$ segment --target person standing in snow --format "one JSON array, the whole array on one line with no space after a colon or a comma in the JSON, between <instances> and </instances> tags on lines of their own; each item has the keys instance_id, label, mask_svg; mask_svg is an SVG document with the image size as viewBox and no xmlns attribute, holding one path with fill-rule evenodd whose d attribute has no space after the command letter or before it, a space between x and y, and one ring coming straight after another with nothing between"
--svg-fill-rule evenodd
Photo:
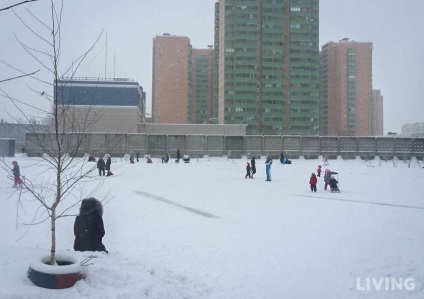
<instances>
[{"instance_id":1,"label":"person standing in snow","mask_svg":"<svg viewBox=\"0 0 424 299\"><path fill-rule=\"evenodd\" d=\"M280 161L283 165L284 163L284 152L281 152L280 155Z\"/></svg>"},{"instance_id":2,"label":"person standing in snow","mask_svg":"<svg viewBox=\"0 0 424 299\"><path fill-rule=\"evenodd\" d=\"M176 155L176 161L178 164L181 157L180 153L180 149L178 149Z\"/></svg>"},{"instance_id":3,"label":"person standing in snow","mask_svg":"<svg viewBox=\"0 0 424 299\"><path fill-rule=\"evenodd\" d=\"M251 160L251 169L252 171L251 176L252 180L254 178L254 174L256 174L255 157L253 156Z\"/></svg>"},{"instance_id":4,"label":"person standing in snow","mask_svg":"<svg viewBox=\"0 0 424 299\"><path fill-rule=\"evenodd\" d=\"M102 239L105 234L104 224L102 219L103 209L101 202L95 198L91 197L82 200L79 215L76 217L74 225L74 237L75 235L74 248L75 251L101 251L108 252L102 242Z\"/></svg>"},{"instance_id":5,"label":"person standing in snow","mask_svg":"<svg viewBox=\"0 0 424 299\"><path fill-rule=\"evenodd\" d=\"M139 158L140 156L139 152L136 152L136 158L137 162L139 162Z\"/></svg>"},{"instance_id":6,"label":"person standing in snow","mask_svg":"<svg viewBox=\"0 0 424 299\"><path fill-rule=\"evenodd\" d=\"M266 161L265 160L266 170L266 174L267 178L266 181L271 181L271 176L270 169L271 171L272 160L271 156L268 155Z\"/></svg>"},{"instance_id":7,"label":"person standing in snow","mask_svg":"<svg viewBox=\"0 0 424 299\"><path fill-rule=\"evenodd\" d=\"M98 161L97 162L97 167L99 172L99 176L105 176L105 162L102 157L99 157Z\"/></svg>"},{"instance_id":8,"label":"person standing in snow","mask_svg":"<svg viewBox=\"0 0 424 299\"><path fill-rule=\"evenodd\" d=\"M20 169L17 161L13 161L12 163L13 167L12 169L12 173L14 177L14 183L13 187L18 187L18 185L21 186L22 180L21 182L20 175Z\"/></svg>"},{"instance_id":9,"label":"person standing in snow","mask_svg":"<svg viewBox=\"0 0 424 299\"><path fill-rule=\"evenodd\" d=\"M315 174L316 173L312 173L311 178L310 176L310 181L309 181L311 192L316 192L317 190L317 186L316 188L317 182L317 178Z\"/></svg>"},{"instance_id":10,"label":"person standing in snow","mask_svg":"<svg viewBox=\"0 0 424 299\"><path fill-rule=\"evenodd\" d=\"M246 171L245 179L246 178L251 178L251 167L249 162L247 162Z\"/></svg>"},{"instance_id":11,"label":"person standing in snow","mask_svg":"<svg viewBox=\"0 0 424 299\"><path fill-rule=\"evenodd\" d=\"M111 163L111 158L112 157L108 156L106 162L106 168L107 172L106 176L110 176L114 174L110 171Z\"/></svg>"}]
</instances>

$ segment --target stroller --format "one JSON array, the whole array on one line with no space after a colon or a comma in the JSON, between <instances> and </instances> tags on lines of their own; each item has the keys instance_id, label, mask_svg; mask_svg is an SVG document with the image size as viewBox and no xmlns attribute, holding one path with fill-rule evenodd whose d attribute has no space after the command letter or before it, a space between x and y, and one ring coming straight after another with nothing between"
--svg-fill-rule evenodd
<instances>
[{"instance_id":1,"label":"stroller","mask_svg":"<svg viewBox=\"0 0 424 299\"><path fill-rule=\"evenodd\" d=\"M335 175L337 175L337 179L332 175L330 178L330 180L329 184L331 192L340 192L340 190L338 186L338 174Z\"/></svg>"}]
</instances>

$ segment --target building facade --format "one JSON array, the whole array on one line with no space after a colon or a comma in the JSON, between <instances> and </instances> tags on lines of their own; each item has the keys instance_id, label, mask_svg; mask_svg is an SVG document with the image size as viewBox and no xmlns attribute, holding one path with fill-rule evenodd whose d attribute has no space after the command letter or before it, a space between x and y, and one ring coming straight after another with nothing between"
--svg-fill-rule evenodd
<instances>
[{"instance_id":1,"label":"building facade","mask_svg":"<svg viewBox=\"0 0 424 299\"><path fill-rule=\"evenodd\" d=\"M189 38L181 36L172 36L166 33L161 36L156 36L153 40L152 100L152 119L153 123L163 123L186 124L190 121L190 109L191 95L190 91L191 85L191 47Z\"/></svg>"},{"instance_id":2,"label":"building facade","mask_svg":"<svg viewBox=\"0 0 424 299\"><path fill-rule=\"evenodd\" d=\"M49 125L36 123L37 122L22 124L24 123L8 123L1 120L0 123L0 138L11 139L15 140L14 144L16 152L20 152L24 151L25 141L25 134L29 132L29 133L38 132L49 132L50 130Z\"/></svg>"},{"instance_id":3,"label":"building facade","mask_svg":"<svg viewBox=\"0 0 424 299\"><path fill-rule=\"evenodd\" d=\"M376 136L383 135L384 135L384 128L383 107L383 97L380 90L372 90L371 106L372 110L372 135Z\"/></svg>"},{"instance_id":4,"label":"building facade","mask_svg":"<svg viewBox=\"0 0 424 299\"><path fill-rule=\"evenodd\" d=\"M371 104L372 78L372 53L373 45L369 42L358 42L347 39L343 39L339 42L329 42L322 47L321 56L321 70L322 86L321 113L322 135L351 136L368 136L372 135L372 125L371 121L372 117Z\"/></svg>"},{"instance_id":5,"label":"building facade","mask_svg":"<svg viewBox=\"0 0 424 299\"><path fill-rule=\"evenodd\" d=\"M191 66L192 72L191 94L190 113L190 118L189 123L200 124L207 122L212 118L215 118L213 103L214 81L214 53L213 46L211 46L207 49L192 49L192 61Z\"/></svg>"},{"instance_id":6,"label":"building facade","mask_svg":"<svg viewBox=\"0 0 424 299\"><path fill-rule=\"evenodd\" d=\"M319 101L320 97L319 64L319 0L313 0L220 0L215 6L215 46L217 70L216 98L219 122L229 124L245 123L249 134L286 134L319 135Z\"/></svg>"},{"instance_id":7,"label":"building facade","mask_svg":"<svg viewBox=\"0 0 424 299\"><path fill-rule=\"evenodd\" d=\"M133 133L137 132L137 124L145 121L145 107L146 95L142 88L138 83L131 79L123 78L114 78L110 79L102 78L64 78L57 81L55 85L55 92L56 100L61 107L63 115L66 113L66 119L61 125L65 131L86 132L124 132Z\"/></svg>"},{"instance_id":8,"label":"building facade","mask_svg":"<svg viewBox=\"0 0 424 299\"><path fill-rule=\"evenodd\" d=\"M402 130L402 134L409 134L413 136L420 136L424 135L424 122L415 122L417 123L412 123L403 125L401 129Z\"/></svg>"}]
</instances>

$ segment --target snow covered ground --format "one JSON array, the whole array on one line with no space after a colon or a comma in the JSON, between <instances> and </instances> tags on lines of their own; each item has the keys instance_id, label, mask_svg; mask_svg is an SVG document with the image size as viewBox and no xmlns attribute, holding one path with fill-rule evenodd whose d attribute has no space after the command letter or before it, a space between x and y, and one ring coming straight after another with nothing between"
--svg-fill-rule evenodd
<instances>
[{"instance_id":1,"label":"snow covered ground","mask_svg":"<svg viewBox=\"0 0 424 299\"><path fill-rule=\"evenodd\" d=\"M153 164L142 162L131 165L119 158L114 158L112 165L113 177L103 179L105 184L93 196L103 198L109 190L111 199L104 207L105 237L103 241L109 252L108 256L101 254L87 267L88 277L71 288L63 290L49 290L36 287L25 276L31 260L50 252L49 223L23 228L19 223L32 220L39 206L30 200L17 206L17 196L4 171L0 172L0 238L0 299L43 298L197 298L231 299L296 298L424 298L424 165L387 162L351 160L330 160L329 169L339 172L341 194L323 190L323 178L318 178L318 193L311 193L308 182L311 173L316 171L319 160L293 160L293 165L281 165L276 159L271 167L272 182L266 182L264 159L257 160L257 173L254 179L244 179L246 159L230 160L223 158L192 159L190 164L160 163L160 159L154 159ZM72 250L74 217L58 219L58 248L59 252ZM36 158L17 157L23 176L43 178L52 175L35 167ZM401 290L384 284L392 279L403 282Z\"/></svg>"}]
</instances>

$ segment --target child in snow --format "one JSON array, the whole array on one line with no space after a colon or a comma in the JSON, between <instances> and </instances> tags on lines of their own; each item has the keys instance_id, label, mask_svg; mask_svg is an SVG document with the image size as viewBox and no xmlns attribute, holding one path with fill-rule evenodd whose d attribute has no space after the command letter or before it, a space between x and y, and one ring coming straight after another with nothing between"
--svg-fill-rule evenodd
<instances>
[{"instance_id":1,"label":"child in snow","mask_svg":"<svg viewBox=\"0 0 424 299\"><path fill-rule=\"evenodd\" d=\"M130 160L130 164L134 164L134 158L132 154L131 153L129 160Z\"/></svg>"},{"instance_id":2,"label":"child in snow","mask_svg":"<svg viewBox=\"0 0 424 299\"><path fill-rule=\"evenodd\" d=\"M148 163L152 163L152 159L151 159L150 155L146 155L147 164Z\"/></svg>"},{"instance_id":3,"label":"child in snow","mask_svg":"<svg viewBox=\"0 0 424 299\"><path fill-rule=\"evenodd\" d=\"M339 191L338 185L337 184L338 182L333 175L332 177L331 175L329 183L330 187L330 190L333 191Z\"/></svg>"},{"instance_id":4,"label":"child in snow","mask_svg":"<svg viewBox=\"0 0 424 299\"><path fill-rule=\"evenodd\" d=\"M327 190L327 186L329 185L331 177L333 174L337 174L337 172L332 172L328 169L325 170L324 181L325 185L324 186L324 190Z\"/></svg>"},{"instance_id":5,"label":"child in snow","mask_svg":"<svg viewBox=\"0 0 424 299\"><path fill-rule=\"evenodd\" d=\"M16 160L12 162L13 167L12 171L14 178L14 186L12 187L18 187L18 185L21 186L20 172L19 166Z\"/></svg>"},{"instance_id":6,"label":"child in snow","mask_svg":"<svg viewBox=\"0 0 424 299\"><path fill-rule=\"evenodd\" d=\"M247 162L246 171L246 172L245 178L249 178L247 177L251 178L251 167L249 162Z\"/></svg>"},{"instance_id":7,"label":"child in snow","mask_svg":"<svg viewBox=\"0 0 424 299\"><path fill-rule=\"evenodd\" d=\"M320 165L318 165L317 174L318 178L319 177L321 176L322 166Z\"/></svg>"},{"instance_id":8,"label":"child in snow","mask_svg":"<svg viewBox=\"0 0 424 299\"><path fill-rule=\"evenodd\" d=\"M311 192L316 192L317 190L316 186L317 182L317 178L315 174L316 173L312 173L311 178L310 176L310 181L309 181Z\"/></svg>"}]
</instances>

